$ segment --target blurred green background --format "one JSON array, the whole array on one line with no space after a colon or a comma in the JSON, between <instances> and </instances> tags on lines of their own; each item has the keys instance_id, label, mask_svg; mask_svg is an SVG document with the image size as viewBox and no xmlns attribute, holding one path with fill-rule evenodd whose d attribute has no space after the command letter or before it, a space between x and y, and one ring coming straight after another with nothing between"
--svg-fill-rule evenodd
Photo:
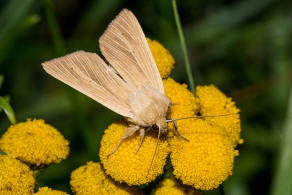
<instances>
[{"instance_id":1,"label":"blurred green background","mask_svg":"<svg viewBox=\"0 0 292 195\"><path fill-rule=\"evenodd\" d=\"M181 0L177 1L196 84L214 84L235 100L241 111L243 145L239 146L240 156L236 158L233 176L229 177L223 186L226 194L292 194L292 114L292 95L291 91L292 75L291 37L292 27L292 2L288 0L227 0L207 1ZM99 53L98 39L111 21L122 8L128 8L134 12L147 36L160 42L171 51L176 60L176 67L171 75L179 82L187 82L182 53L175 24L170 0L142 0L138 1L106 0L0 0L0 74L5 76L0 95L9 95L11 104L15 111L17 121L23 121L27 118L44 118L46 122L58 128L70 142L70 156L59 164L50 166L38 179L38 185L45 185L70 192L69 183L70 172L87 161L97 161L99 144L104 129L119 116L45 73L40 64L45 61L78 50L85 50ZM10 124L3 111L0 116L0 136L4 133ZM206 194L220 194L219 189Z\"/></svg>"}]
</instances>

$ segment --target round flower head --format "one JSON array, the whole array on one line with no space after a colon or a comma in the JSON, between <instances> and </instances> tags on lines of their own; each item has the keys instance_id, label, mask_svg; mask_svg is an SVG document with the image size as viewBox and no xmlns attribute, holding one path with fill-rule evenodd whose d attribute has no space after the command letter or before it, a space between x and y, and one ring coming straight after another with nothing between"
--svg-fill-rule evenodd
<instances>
[{"instance_id":1,"label":"round flower head","mask_svg":"<svg viewBox=\"0 0 292 195\"><path fill-rule=\"evenodd\" d=\"M107 176L103 171L101 167L100 163L91 162L87 162L87 164L78 168L71 173L71 178L70 183L72 191L77 195L90 195L94 194L113 195L123 195L138 194L142 194L135 188L131 188L128 186L121 184L117 183Z\"/></svg>"},{"instance_id":2,"label":"round flower head","mask_svg":"<svg viewBox=\"0 0 292 195\"><path fill-rule=\"evenodd\" d=\"M171 148L171 161L174 168L174 175L178 178L185 184L191 185L198 189L204 190L209 189L213 189L219 186L228 176L232 174L234 156L238 155L238 151L234 150L234 143L230 136L230 131L227 130L226 117L215 116L230 113L238 113L238 111L234 104L228 104L227 98L218 89L219 93L211 93L206 90L204 94L199 86L197 89L197 96L195 96L188 90L187 90L185 85L181 85L169 78L164 83L166 95L170 98L173 104L168 114L168 118L172 118L174 119L186 117L195 117L199 114L203 115L214 115L214 117L209 117L193 119L193 118L177 121L177 125L178 129L182 135L190 141L185 141L178 136L173 127L172 124L169 124L168 140ZM217 112L208 112L209 110L218 108L217 106L221 107L221 110L217 110ZM232 124L232 120L228 120L229 124ZM229 113L223 109L228 109ZM212 105L210 104L213 102L217 102ZM239 115L238 117L238 123L239 125ZM234 109L229 109L233 106ZM217 119L213 121L210 119Z\"/></svg>"},{"instance_id":3,"label":"round flower head","mask_svg":"<svg viewBox=\"0 0 292 195\"><path fill-rule=\"evenodd\" d=\"M137 154L138 145L139 147L140 138L139 134L136 133L124 141L115 153L108 157L107 156L112 152L119 142L124 132L127 127L127 124L123 122L116 122L109 126L104 135L101 141L101 145L99 155L104 168L106 173L110 175L114 180L127 183L129 185L137 185L144 184L148 183L152 181L159 175L163 173L163 169L169 150L168 144L166 140L161 137L158 144L156 153L152 163L152 159L155 151L157 139L157 132L152 131L146 132L146 136L140 149Z\"/></svg>"},{"instance_id":4,"label":"round flower head","mask_svg":"<svg viewBox=\"0 0 292 195\"><path fill-rule=\"evenodd\" d=\"M160 43L154 40L147 38L148 46L149 44L150 49L155 61L159 71L162 78L167 78L170 74L174 66L175 61L173 57L168 50L163 47Z\"/></svg>"},{"instance_id":5,"label":"round flower head","mask_svg":"<svg viewBox=\"0 0 292 195\"><path fill-rule=\"evenodd\" d=\"M186 129L180 129L182 135L186 137L189 141L185 141L175 136L168 139L171 147L171 160L174 170L173 174L183 182L184 184L191 185L197 189L206 190L217 188L228 176L232 174L233 166L234 156L238 155L238 151L234 150L231 142L224 132L221 127L214 125L203 119L197 119L187 123L186 124Z\"/></svg>"},{"instance_id":6,"label":"round flower head","mask_svg":"<svg viewBox=\"0 0 292 195\"><path fill-rule=\"evenodd\" d=\"M38 192L34 193L34 195L70 195L65 192L57 190L53 190L47 187L43 187L39 188Z\"/></svg>"},{"instance_id":7,"label":"round flower head","mask_svg":"<svg viewBox=\"0 0 292 195\"><path fill-rule=\"evenodd\" d=\"M18 160L12 158L6 155L0 155L0 194L11 195L19 194L24 195L32 194L36 183L33 173L28 166Z\"/></svg>"},{"instance_id":8,"label":"round flower head","mask_svg":"<svg viewBox=\"0 0 292 195\"><path fill-rule=\"evenodd\" d=\"M66 158L69 152L69 143L62 135L58 130L51 126L45 123L44 120L35 120L28 120L11 126L4 134L0 140L0 148L8 155L30 164L34 166L47 165L53 163L57 163Z\"/></svg>"},{"instance_id":9,"label":"round flower head","mask_svg":"<svg viewBox=\"0 0 292 195\"><path fill-rule=\"evenodd\" d=\"M199 100L200 108L200 112L202 116L215 116L217 115L232 114L227 116L209 117L204 118L214 124L221 126L226 132L231 140L234 147L239 143L241 143L244 141L240 137L241 128L240 126L239 109L235 105L231 98L226 97L223 93L214 86L210 85L211 86L198 86L196 89L196 94Z\"/></svg>"},{"instance_id":10,"label":"round flower head","mask_svg":"<svg viewBox=\"0 0 292 195\"><path fill-rule=\"evenodd\" d=\"M157 195L195 195L203 195L203 192L194 189L194 188L187 186L182 185L180 182L173 178L168 178L170 179L165 179L159 183L159 184L156 189L154 194Z\"/></svg>"},{"instance_id":11,"label":"round flower head","mask_svg":"<svg viewBox=\"0 0 292 195\"><path fill-rule=\"evenodd\" d=\"M176 119L180 118L193 116L197 113L199 108L198 101L195 97L192 92L191 92L187 89L187 85L183 84L180 84L176 82L171 78L169 78L163 81L165 90L165 94L169 97L172 103L172 105L169 110L168 117L169 118ZM186 120L178 120L177 122L179 129L179 131L181 131L180 129L188 129L188 125L186 128L186 123L188 123L193 119L188 119ZM173 125L174 124L170 123L168 125L168 136L177 136L177 135L174 130Z\"/></svg>"}]
</instances>

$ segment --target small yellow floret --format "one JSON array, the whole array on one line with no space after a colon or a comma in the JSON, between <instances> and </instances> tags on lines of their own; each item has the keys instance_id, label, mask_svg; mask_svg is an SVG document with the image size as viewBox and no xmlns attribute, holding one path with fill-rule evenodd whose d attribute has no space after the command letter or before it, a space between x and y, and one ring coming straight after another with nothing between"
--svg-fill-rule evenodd
<instances>
[{"instance_id":1,"label":"small yellow floret","mask_svg":"<svg viewBox=\"0 0 292 195\"><path fill-rule=\"evenodd\" d=\"M171 179L164 179L164 180L160 182L155 191L155 195L203 195L203 192L197 190L189 186L182 185L180 182L173 178L169 178Z\"/></svg>"},{"instance_id":2,"label":"small yellow floret","mask_svg":"<svg viewBox=\"0 0 292 195\"><path fill-rule=\"evenodd\" d=\"M170 74L174 66L175 61L173 57L168 50L161 45L158 41L152 40L148 38L147 37L147 41L153 56L159 71L162 78L167 78Z\"/></svg>"},{"instance_id":3,"label":"small yellow floret","mask_svg":"<svg viewBox=\"0 0 292 195\"><path fill-rule=\"evenodd\" d=\"M53 190L50 188L46 187L42 187L40 188L39 188L38 192L34 193L34 195L70 195L65 192L57 190Z\"/></svg>"},{"instance_id":4,"label":"small yellow floret","mask_svg":"<svg viewBox=\"0 0 292 195\"><path fill-rule=\"evenodd\" d=\"M33 173L28 166L18 160L12 158L7 156L8 155L0 155L0 194L7 195L18 195L16 194L27 195L32 194L36 183Z\"/></svg>"},{"instance_id":5,"label":"small yellow floret","mask_svg":"<svg viewBox=\"0 0 292 195\"><path fill-rule=\"evenodd\" d=\"M71 178L70 183L72 191L77 195L91 195L95 194L112 195L121 195L140 194L140 192L135 188L131 188L128 186L121 184L117 183L107 176L103 171L101 167L100 163L91 162L87 162L87 164L78 168L71 173Z\"/></svg>"},{"instance_id":6,"label":"small yellow floret","mask_svg":"<svg viewBox=\"0 0 292 195\"><path fill-rule=\"evenodd\" d=\"M69 153L69 141L66 140L58 130L51 126L45 123L44 120L35 120L28 120L11 126L4 134L0 140L0 148L8 155L12 157L35 166L48 165L52 163L57 163L66 158Z\"/></svg>"},{"instance_id":7,"label":"small yellow floret","mask_svg":"<svg viewBox=\"0 0 292 195\"><path fill-rule=\"evenodd\" d=\"M233 147L231 142L227 136L222 133L222 128L215 125L212 125L208 122L202 119L197 119L192 121L188 129L180 129L182 133L189 141L185 141L175 136L169 139L169 141L171 148L171 161L174 168L174 175L181 180L184 184L191 185L197 189L208 190L217 188L228 176L232 174L234 157L238 155L238 152Z\"/></svg>"},{"instance_id":8,"label":"small yellow floret","mask_svg":"<svg viewBox=\"0 0 292 195\"><path fill-rule=\"evenodd\" d=\"M200 111L201 115L205 116L212 115L210 116L217 115L231 114L232 115L224 116L210 117L206 117L206 119L214 124L221 126L226 132L231 140L234 147L239 143L241 143L244 141L240 138L241 126L240 127L239 109L235 105L235 103L214 86L210 85L211 86L198 86L196 89L196 94L199 100L200 104Z\"/></svg>"},{"instance_id":9,"label":"small yellow floret","mask_svg":"<svg viewBox=\"0 0 292 195\"><path fill-rule=\"evenodd\" d=\"M137 132L132 136L126 139L121 145L116 152L107 158L107 155L112 152L119 142L127 126L124 122L116 122L109 126L104 135L101 142L100 153L99 153L101 161L106 172L108 174L117 181L126 183L129 185L137 185L144 184L148 183L152 181L159 175L163 174L163 169L169 150L168 143L164 138L160 138L156 154L153 162L151 166L152 159L156 146L157 136L157 132L152 131L150 132L146 132L145 138L141 147L138 153L136 153L139 145L140 139L139 133Z\"/></svg>"}]
</instances>

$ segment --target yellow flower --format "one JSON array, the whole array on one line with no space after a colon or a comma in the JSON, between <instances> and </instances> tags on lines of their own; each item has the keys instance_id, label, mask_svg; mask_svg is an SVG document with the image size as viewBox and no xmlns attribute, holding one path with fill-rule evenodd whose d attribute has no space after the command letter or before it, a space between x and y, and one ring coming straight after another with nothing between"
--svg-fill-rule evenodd
<instances>
[{"instance_id":1,"label":"yellow flower","mask_svg":"<svg viewBox=\"0 0 292 195\"><path fill-rule=\"evenodd\" d=\"M157 132L152 131L150 132L146 132L146 135L142 145L138 153L136 153L140 141L140 137L138 133L136 133L132 136L126 139L121 145L115 153L108 157L106 156L112 152L119 142L127 126L124 122L117 122L110 125L106 131L101 141L101 145L99 155L104 168L106 173L110 175L114 180L127 183L129 185L138 185L148 183L153 180L159 175L163 174L163 167L165 163L169 150L167 141L162 137L159 141L157 151L152 164L151 163L154 153L156 146L157 136Z\"/></svg>"},{"instance_id":2,"label":"yellow flower","mask_svg":"<svg viewBox=\"0 0 292 195\"><path fill-rule=\"evenodd\" d=\"M170 74L174 66L175 61L173 57L168 50L163 47L158 41L152 40L148 38L147 37L147 41L153 56L159 71L162 78L167 78Z\"/></svg>"},{"instance_id":3,"label":"yellow flower","mask_svg":"<svg viewBox=\"0 0 292 195\"><path fill-rule=\"evenodd\" d=\"M197 190L191 187L187 186L185 186L180 183L175 179L174 178L170 178L168 179L164 179L164 180L160 182L155 191L155 195L203 195L203 192Z\"/></svg>"},{"instance_id":4,"label":"yellow flower","mask_svg":"<svg viewBox=\"0 0 292 195\"><path fill-rule=\"evenodd\" d=\"M163 82L166 96L168 96L173 104L170 109L169 116L171 118L175 118L192 116L197 113L199 108L198 101L192 93L187 89L187 85L185 84L180 84L176 82L171 78L167 78L169 79L163 80Z\"/></svg>"},{"instance_id":5,"label":"yellow flower","mask_svg":"<svg viewBox=\"0 0 292 195\"><path fill-rule=\"evenodd\" d=\"M197 113L199 108L198 101L192 93L187 89L187 85L183 84L180 84L176 82L171 78L169 78L163 81L165 90L165 94L169 97L173 105L171 106L168 114L168 118L176 119L180 118L193 116ZM172 122L168 124L169 136L177 136L177 135L174 131ZM187 120L181 120L177 121L177 123L179 127L179 129L187 129L184 127L186 123L189 119Z\"/></svg>"},{"instance_id":6,"label":"yellow flower","mask_svg":"<svg viewBox=\"0 0 292 195\"><path fill-rule=\"evenodd\" d=\"M216 188L232 174L234 159L238 152L235 148L236 144L243 142L240 138L240 126L239 111L231 100L213 86L201 86L197 87L197 93L195 97L187 88L187 86L176 83L173 79L169 78L164 81L165 94L171 99L172 105L168 114L168 118L176 119L186 117L198 117L182 120L178 120L177 125L178 129L183 136L190 141L185 141L178 136L171 123L168 124L168 128L167 141L169 145L162 139L150 171L148 172L152 156L154 152L156 139L155 132L147 132L145 140L139 153L135 155L140 139L139 135L135 134L124 142L120 148L111 156L108 159L107 156L118 144L127 125L126 123L113 123L106 131L101 143L100 158L104 166L106 172L117 181L121 182L125 182L130 185L138 185L148 183L154 180L158 175L162 174L163 168L167 154L170 149L171 155L171 160L174 170L173 174L185 184L189 185L201 190L208 190ZM219 116L225 114L231 114L227 116ZM211 116L215 116L202 118L202 116Z\"/></svg>"},{"instance_id":7,"label":"yellow flower","mask_svg":"<svg viewBox=\"0 0 292 195\"><path fill-rule=\"evenodd\" d=\"M69 143L62 135L58 130L51 126L45 123L44 120L35 120L28 120L11 126L4 134L0 140L0 148L8 155L12 157L35 166L46 165L53 163L57 163L66 158L69 152Z\"/></svg>"},{"instance_id":8,"label":"yellow flower","mask_svg":"<svg viewBox=\"0 0 292 195\"><path fill-rule=\"evenodd\" d=\"M201 115L205 116L212 115L210 116L217 115L232 114L227 116L209 117L204 118L209 121L213 124L223 127L226 132L231 140L234 147L238 144L244 143L240 136L241 128L240 126L239 109L236 107L234 102L214 86L210 85L211 86L198 86L196 89L196 94L199 100L200 104L200 111Z\"/></svg>"},{"instance_id":9,"label":"yellow flower","mask_svg":"<svg viewBox=\"0 0 292 195\"><path fill-rule=\"evenodd\" d=\"M220 127L211 124L207 121L203 119L197 119L190 122L185 121L189 127L186 129L180 129L182 134L190 141L185 141L175 136L171 137L169 141L171 148L171 160L174 170L173 174L183 182L184 184L191 185L197 189L206 190L217 188L228 176L232 174L234 157L238 155L238 151L235 151L230 140L224 133Z\"/></svg>"},{"instance_id":10,"label":"yellow flower","mask_svg":"<svg viewBox=\"0 0 292 195\"><path fill-rule=\"evenodd\" d=\"M135 188L131 188L128 186L121 184L115 182L104 173L101 167L100 163L91 162L87 162L87 164L78 168L71 173L71 178L70 183L72 191L77 195L90 195L94 194L113 195L123 195L138 194L142 194Z\"/></svg>"},{"instance_id":11,"label":"yellow flower","mask_svg":"<svg viewBox=\"0 0 292 195\"><path fill-rule=\"evenodd\" d=\"M204 190L217 188L232 173L234 157L238 155L238 151L234 149L235 145L235 138L240 141L240 123L238 111L233 102L229 99L221 92L213 86L209 86L205 87L201 86L197 87L197 96L194 96L191 92L187 90L185 85L180 85L170 78L164 81L165 90L166 94L174 104L170 109L169 118L194 117L199 115L218 115L235 113L237 114L223 117L218 116L193 119L177 120L179 132L190 141L186 141L180 138L174 130L172 124L169 124L168 140L171 150L171 161L174 168L174 175L181 180L184 184L191 185L198 189Z\"/></svg>"},{"instance_id":12,"label":"yellow flower","mask_svg":"<svg viewBox=\"0 0 292 195\"><path fill-rule=\"evenodd\" d=\"M62 191L57 190L53 190L47 187L42 187L40 188L39 188L38 192L34 193L34 195L68 195L68 194Z\"/></svg>"},{"instance_id":13,"label":"yellow flower","mask_svg":"<svg viewBox=\"0 0 292 195\"><path fill-rule=\"evenodd\" d=\"M28 166L18 160L8 157L10 156L4 155L0 155L0 194L11 195L25 195L32 194L36 183L33 173Z\"/></svg>"}]
</instances>

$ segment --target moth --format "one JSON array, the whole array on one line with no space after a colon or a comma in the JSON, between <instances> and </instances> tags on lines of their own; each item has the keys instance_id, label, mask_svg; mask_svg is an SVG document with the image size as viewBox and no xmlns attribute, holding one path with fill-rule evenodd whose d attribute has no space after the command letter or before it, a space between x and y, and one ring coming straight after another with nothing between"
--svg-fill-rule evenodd
<instances>
[{"instance_id":1,"label":"moth","mask_svg":"<svg viewBox=\"0 0 292 195\"><path fill-rule=\"evenodd\" d=\"M47 73L98 102L113 111L125 117L130 124L126 129L117 146L109 155L113 154L119 147L124 140L138 131L140 135L140 143L137 152L138 152L143 142L146 130L153 130L158 131L158 136L157 143L161 134L167 132L167 123L171 121L176 126L175 120L167 119L167 112L171 105L170 99L165 95L163 83L159 72L141 27L138 21L132 12L124 8L110 24L99 40L100 50L105 59L104 60L96 54L83 51L79 51L42 63L43 68ZM177 128L176 129L178 134L182 137Z\"/></svg>"}]
</instances>

